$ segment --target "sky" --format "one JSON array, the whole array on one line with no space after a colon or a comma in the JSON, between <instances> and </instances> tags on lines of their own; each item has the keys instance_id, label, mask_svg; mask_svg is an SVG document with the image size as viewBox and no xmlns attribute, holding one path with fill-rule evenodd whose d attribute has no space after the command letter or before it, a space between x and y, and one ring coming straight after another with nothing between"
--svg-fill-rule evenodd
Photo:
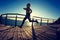
<instances>
[{"instance_id":1,"label":"sky","mask_svg":"<svg viewBox=\"0 0 60 40\"><path fill-rule=\"evenodd\" d=\"M25 8L27 3L30 3L31 4L32 14L31 15L35 16L48 18L52 18L56 19L60 17L60 1L58 0L0 0L0 14L9 13L13 13L26 14L25 12L26 11L22 9Z\"/></svg>"}]
</instances>

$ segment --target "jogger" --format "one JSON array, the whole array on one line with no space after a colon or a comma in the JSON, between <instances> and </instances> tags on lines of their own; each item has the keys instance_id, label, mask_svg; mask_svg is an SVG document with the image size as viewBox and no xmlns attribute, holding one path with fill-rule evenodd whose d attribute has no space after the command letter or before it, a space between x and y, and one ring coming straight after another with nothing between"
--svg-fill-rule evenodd
<instances>
[{"instance_id":1,"label":"jogger","mask_svg":"<svg viewBox=\"0 0 60 40\"><path fill-rule=\"evenodd\" d=\"M30 15L32 12L32 10L30 8L30 3L28 3L25 9L24 7L23 9L26 10L26 15L22 22L21 26L20 27L21 29L23 25L26 19L27 19L31 22L37 22L38 24L38 21L36 20L31 20Z\"/></svg>"}]
</instances>

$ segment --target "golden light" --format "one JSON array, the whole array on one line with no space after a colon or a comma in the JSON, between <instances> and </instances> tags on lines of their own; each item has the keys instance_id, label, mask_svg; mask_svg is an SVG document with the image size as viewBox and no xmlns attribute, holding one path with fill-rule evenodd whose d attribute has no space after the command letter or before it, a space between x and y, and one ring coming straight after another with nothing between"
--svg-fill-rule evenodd
<instances>
[{"instance_id":1,"label":"golden light","mask_svg":"<svg viewBox=\"0 0 60 40\"><path fill-rule=\"evenodd\" d=\"M28 26L31 26L33 24L30 22L28 22Z\"/></svg>"}]
</instances>

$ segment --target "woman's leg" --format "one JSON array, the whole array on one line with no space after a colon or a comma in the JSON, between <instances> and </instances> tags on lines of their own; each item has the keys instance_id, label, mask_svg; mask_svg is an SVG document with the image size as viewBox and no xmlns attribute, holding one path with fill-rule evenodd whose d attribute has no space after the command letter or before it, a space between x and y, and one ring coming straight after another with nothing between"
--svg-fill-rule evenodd
<instances>
[{"instance_id":1,"label":"woman's leg","mask_svg":"<svg viewBox=\"0 0 60 40\"><path fill-rule=\"evenodd\" d=\"M22 27L24 23L27 18L25 15L25 18L24 18L20 27L22 28Z\"/></svg>"},{"instance_id":2,"label":"woman's leg","mask_svg":"<svg viewBox=\"0 0 60 40\"><path fill-rule=\"evenodd\" d=\"M38 21L33 19L31 20L30 16L29 14L28 19L30 22L34 22L38 23Z\"/></svg>"},{"instance_id":3,"label":"woman's leg","mask_svg":"<svg viewBox=\"0 0 60 40\"><path fill-rule=\"evenodd\" d=\"M33 22L32 21L30 17L30 14L28 17L29 22Z\"/></svg>"}]
</instances>

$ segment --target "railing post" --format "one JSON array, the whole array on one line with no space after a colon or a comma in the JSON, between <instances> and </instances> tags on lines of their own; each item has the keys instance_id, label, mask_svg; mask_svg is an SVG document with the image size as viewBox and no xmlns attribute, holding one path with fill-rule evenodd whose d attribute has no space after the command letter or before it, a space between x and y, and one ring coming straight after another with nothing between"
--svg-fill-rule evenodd
<instances>
[{"instance_id":1,"label":"railing post","mask_svg":"<svg viewBox=\"0 0 60 40\"><path fill-rule=\"evenodd\" d=\"M34 19L32 17L32 26L33 28L33 23Z\"/></svg>"},{"instance_id":2,"label":"railing post","mask_svg":"<svg viewBox=\"0 0 60 40\"><path fill-rule=\"evenodd\" d=\"M17 14L16 16L15 23L15 28L17 24Z\"/></svg>"},{"instance_id":3,"label":"railing post","mask_svg":"<svg viewBox=\"0 0 60 40\"><path fill-rule=\"evenodd\" d=\"M2 24L2 15L0 15L0 24Z\"/></svg>"},{"instance_id":4,"label":"railing post","mask_svg":"<svg viewBox=\"0 0 60 40\"><path fill-rule=\"evenodd\" d=\"M47 26L49 22L49 19L47 19Z\"/></svg>"},{"instance_id":5,"label":"railing post","mask_svg":"<svg viewBox=\"0 0 60 40\"><path fill-rule=\"evenodd\" d=\"M41 19L40 22L40 27L42 24L42 18L39 19Z\"/></svg>"},{"instance_id":6,"label":"railing post","mask_svg":"<svg viewBox=\"0 0 60 40\"><path fill-rule=\"evenodd\" d=\"M5 21L5 25L7 25L7 15L6 13Z\"/></svg>"}]
</instances>

